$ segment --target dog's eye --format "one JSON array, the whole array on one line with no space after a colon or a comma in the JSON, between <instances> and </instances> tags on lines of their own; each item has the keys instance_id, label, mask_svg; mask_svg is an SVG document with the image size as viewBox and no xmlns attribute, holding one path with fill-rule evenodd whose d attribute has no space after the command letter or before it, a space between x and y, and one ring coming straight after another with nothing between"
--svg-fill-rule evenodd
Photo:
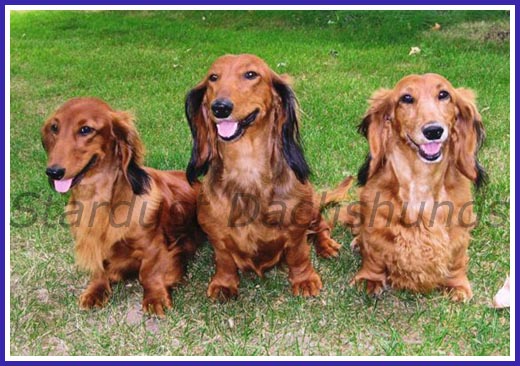
<instances>
[{"instance_id":1,"label":"dog's eye","mask_svg":"<svg viewBox=\"0 0 520 366\"><path fill-rule=\"evenodd\" d=\"M218 75L214 74L211 74L209 77L209 81L214 82L218 80Z\"/></svg>"},{"instance_id":2,"label":"dog's eye","mask_svg":"<svg viewBox=\"0 0 520 366\"><path fill-rule=\"evenodd\" d=\"M249 80L252 80L258 77L258 73L257 73L253 71L247 71L244 75L245 78Z\"/></svg>"},{"instance_id":3,"label":"dog's eye","mask_svg":"<svg viewBox=\"0 0 520 366\"><path fill-rule=\"evenodd\" d=\"M57 124L55 123L53 123L50 127L50 129L52 133L57 134L59 130L59 128Z\"/></svg>"},{"instance_id":4,"label":"dog's eye","mask_svg":"<svg viewBox=\"0 0 520 366\"><path fill-rule=\"evenodd\" d=\"M83 136L85 136L93 132L94 130L94 129L88 126L82 126L79 131L79 134Z\"/></svg>"},{"instance_id":5,"label":"dog's eye","mask_svg":"<svg viewBox=\"0 0 520 366\"><path fill-rule=\"evenodd\" d=\"M414 102L414 98L410 95L408 94L406 94L402 96L401 95L400 100L401 102L407 104L412 104Z\"/></svg>"},{"instance_id":6,"label":"dog's eye","mask_svg":"<svg viewBox=\"0 0 520 366\"><path fill-rule=\"evenodd\" d=\"M446 91L443 90L439 92L438 99L441 100L445 100L450 98L450 94Z\"/></svg>"}]
</instances>

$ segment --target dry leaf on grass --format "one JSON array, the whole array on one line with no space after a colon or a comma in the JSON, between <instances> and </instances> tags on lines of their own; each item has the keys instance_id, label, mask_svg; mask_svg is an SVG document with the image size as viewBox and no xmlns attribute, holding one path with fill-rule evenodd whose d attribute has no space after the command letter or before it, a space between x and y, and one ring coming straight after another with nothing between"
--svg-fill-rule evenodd
<instances>
[{"instance_id":1,"label":"dry leaf on grass","mask_svg":"<svg viewBox=\"0 0 520 366\"><path fill-rule=\"evenodd\" d=\"M411 47L409 54L409 55L413 55L418 54L422 51L421 50L419 47Z\"/></svg>"}]
</instances>

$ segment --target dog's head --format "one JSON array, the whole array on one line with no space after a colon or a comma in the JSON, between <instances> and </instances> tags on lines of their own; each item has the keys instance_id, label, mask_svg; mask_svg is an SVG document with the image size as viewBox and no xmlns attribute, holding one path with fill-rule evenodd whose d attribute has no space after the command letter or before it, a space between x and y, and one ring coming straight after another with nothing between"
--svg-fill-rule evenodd
<instances>
[{"instance_id":1,"label":"dog's head","mask_svg":"<svg viewBox=\"0 0 520 366\"><path fill-rule=\"evenodd\" d=\"M304 157L300 143L297 113L297 103L293 92L285 78L272 71L264 61L253 55L227 55L217 59L210 68L203 80L187 94L185 108L194 141L191 160L187 169L187 175L190 182L194 182L198 176L206 173L212 160L217 156L217 143L235 143L247 134L257 134L268 128L273 128L280 134L285 159L300 181L305 181L309 174L309 169Z\"/></svg>"},{"instance_id":2,"label":"dog's head","mask_svg":"<svg viewBox=\"0 0 520 366\"><path fill-rule=\"evenodd\" d=\"M149 177L141 167L143 155L143 147L133 123L132 116L125 112L115 111L107 104L101 100L94 98L75 98L68 101L60 107L47 119L41 130L43 146L48 156L48 162L46 170L49 180L56 191L64 193L73 187L83 183L87 184L99 174L121 170L135 193L140 194L145 192L149 183Z\"/></svg>"},{"instance_id":3,"label":"dog's head","mask_svg":"<svg viewBox=\"0 0 520 366\"><path fill-rule=\"evenodd\" d=\"M381 89L372 96L369 108L359 128L360 132L368 138L370 153L358 176L360 184L364 184L386 161L387 155L392 148L401 147L407 159L418 159L425 164L438 164L444 161L452 161L460 172L479 186L483 181L486 175L475 157L484 139L484 131L480 115L475 104L475 97L472 91L464 88L455 88L442 76L435 74L411 75L404 78L391 90Z\"/></svg>"}]
</instances>

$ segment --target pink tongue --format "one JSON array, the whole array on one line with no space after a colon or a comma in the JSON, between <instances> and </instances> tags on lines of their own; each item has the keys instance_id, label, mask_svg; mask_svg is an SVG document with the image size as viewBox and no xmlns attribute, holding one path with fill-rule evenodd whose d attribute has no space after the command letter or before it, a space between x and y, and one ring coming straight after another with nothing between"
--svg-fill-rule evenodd
<instances>
[{"instance_id":1,"label":"pink tongue","mask_svg":"<svg viewBox=\"0 0 520 366\"><path fill-rule=\"evenodd\" d=\"M62 180L54 180L54 184L56 191L58 191L60 193L64 193L68 191L70 189L72 182L73 179L71 178L72 179Z\"/></svg>"},{"instance_id":2,"label":"pink tongue","mask_svg":"<svg viewBox=\"0 0 520 366\"><path fill-rule=\"evenodd\" d=\"M423 144L420 146L422 151L427 154L429 155L433 155L437 154L440 150L441 146L441 143L436 142L432 142L432 143Z\"/></svg>"},{"instance_id":3,"label":"pink tongue","mask_svg":"<svg viewBox=\"0 0 520 366\"><path fill-rule=\"evenodd\" d=\"M227 138L232 136L236 131L238 127L238 123L234 121L223 121L217 124L217 126L218 134L222 137Z\"/></svg>"}]
</instances>

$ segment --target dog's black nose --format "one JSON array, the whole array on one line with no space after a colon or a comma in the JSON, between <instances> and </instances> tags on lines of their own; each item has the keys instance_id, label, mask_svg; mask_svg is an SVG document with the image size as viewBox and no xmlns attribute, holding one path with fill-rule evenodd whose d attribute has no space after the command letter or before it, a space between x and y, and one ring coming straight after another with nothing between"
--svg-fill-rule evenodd
<instances>
[{"instance_id":1,"label":"dog's black nose","mask_svg":"<svg viewBox=\"0 0 520 366\"><path fill-rule=\"evenodd\" d=\"M233 109L233 104L230 100L226 99L216 99L211 105L211 109L213 113L216 118L225 118L229 117Z\"/></svg>"},{"instance_id":2,"label":"dog's black nose","mask_svg":"<svg viewBox=\"0 0 520 366\"><path fill-rule=\"evenodd\" d=\"M57 165L52 165L46 169L46 173L51 179L58 180L62 179L65 174L65 168L63 168Z\"/></svg>"},{"instance_id":3,"label":"dog's black nose","mask_svg":"<svg viewBox=\"0 0 520 366\"><path fill-rule=\"evenodd\" d=\"M439 139L442 135L444 131L443 127L436 125L432 125L425 127L422 131L424 136L429 140L435 140Z\"/></svg>"}]
</instances>

